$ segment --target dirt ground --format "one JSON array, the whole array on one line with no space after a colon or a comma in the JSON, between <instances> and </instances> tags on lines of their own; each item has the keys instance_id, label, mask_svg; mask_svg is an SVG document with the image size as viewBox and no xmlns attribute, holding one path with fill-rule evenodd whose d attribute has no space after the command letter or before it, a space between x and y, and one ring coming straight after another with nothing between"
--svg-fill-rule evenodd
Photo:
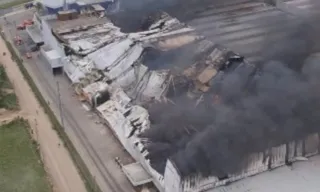
<instances>
[{"instance_id":1,"label":"dirt ground","mask_svg":"<svg viewBox=\"0 0 320 192\"><path fill-rule=\"evenodd\" d=\"M16 63L11 60L11 56L2 38L0 40L0 49L7 53L6 55L0 54L0 61L4 66L10 80L13 84L14 89L19 101L21 111L15 113L9 112L0 113L0 124L7 122L18 116L22 117L28 120L32 129L33 135L40 145L40 151L47 173L48 173L55 192L85 192L86 190L83 182L67 150L63 147L62 142L56 133L52 128L52 126L47 116L36 99L31 89L22 75Z\"/></svg>"}]
</instances>

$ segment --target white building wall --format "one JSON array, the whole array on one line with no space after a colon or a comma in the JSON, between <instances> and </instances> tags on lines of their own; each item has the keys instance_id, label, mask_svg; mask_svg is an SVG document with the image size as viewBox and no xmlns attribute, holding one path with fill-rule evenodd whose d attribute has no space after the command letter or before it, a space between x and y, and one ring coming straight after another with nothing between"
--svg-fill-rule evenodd
<instances>
[{"instance_id":1,"label":"white building wall","mask_svg":"<svg viewBox=\"0 0 320 192\"><path fill-rule=\"evenodd\" d=\"M288 159L289 161L293 161L295 157L296 149L297 142L293 141L294 142L290 142L288 145Z\"/></svg>"},{"instance_id":2,"label":"white building wall","mask_svg":"<svg viewBox=\"0 0 320 192\"><path fill-rule=\"evenodd\" d=\"M64 3L64 0L36 0L41 3L46 7L55 8L63 7ZM67 4L71 4L76 2L76 0L67 0L67 2L66 0Z\"/></svg>"},{"instance_id":3,"label":"white building wall","mask_svg":"<svg viewBox=\"0 0 320 192\"><path fill-rule=\"evenodd\" d=\"M201 192L209 190L217 187L222 186L247 177L255 175L268 170L269 169L268 164L270 157L271 165L271 170L281 166L285 165L286 155L288 148L288 160L294 161L298 159L294 158L303 156L304 151L306 157L317 154L319 146L319 135L316 133L305 138L304 140L295 142L289 143L288 147L285 145L278 146L267 150L266 154L271 154L271 156L265 159L263 153L253 154L248 159L248 166L243 172L232 175L227 179L220 181L215 177L204 178L200 176L196 176L184 180L179 176L178 172L172 162L168 161L166 167L164 177L164 184L165 192Z\"/></svg>"},{"instance_id":4,"label":"white building wall","mask_svg":"<svg viewBox=\"0 0 320 192\"><path fill-rule=\"evenodd\" d=\"M165 186L164 184L165 192L173 191L171 192L183 192L181 184L181 179L176 169L173 164L169 159L166 164L166 166L164 176L164 180Z\"/></svg>"},{"instance_id":5,"label":"white building wall","mask_svg":"<svg viewBox=\"0 0 320 192\"><path fill-rule=\"evenodd\" d=\"M64 49L62 45L58 43L57 39L53 36L51 29L47 21L48 20L42 19L42 33L45 45L48 45L50 48L55 50L59 53L61 57L65 57Z\"/></svg>"},{"instance_id":6,"label":"white building wall","mask_svg":"<svg viewBox=\"0 0 320 192\"><path fill-rule=\"evenodd\" d=\"M271 168L275 168L281 166L285 164L286 156L286 145L280 145L282 146L274 147L271 149Z\"/></svg>"},{"instance_id":7,"label":"white building wall","mask_svg":"<svg viewBox=\"0 0 320 192\"><path fill-rule=\"evenodd\" d=\"M61 58L57 58L53 59L49 59L50 64L52 68L57 68L62 67L62 65Z\"/></svg>"},{"instance_id":8,"label":"white building wall","mask_svg":"<svg viewBox=\"0 0 320 192\"><path fill-rule=\"evenodd\" d=\"M41 50L40 49L42 55L44 56L49 63L52 69L53 68L58 68L63 66L62 64L61 57L59 58L50 58L50 55L48 55L48 51L47 53L42 47Z\"/></svg>"},{"instance_id":9,"label":"white building wall","mask_svg":"<svg viewBox=\"0 0 320 192\"><path fill-rule=\"evenodd\" d=\"M309 156L314 155L318 153L319 145L319 137L318 133L311 135L306 138L305 143L305 152L306 154L304 155Z\"/></svg>"},{"instance_id":10,"label":"white building wall","mask_svg":"<svg viewBox=\"0 0 320 192\"><path fill-rule=\"evenodd\" d=\"M40 18L41 17L37 14L39 13L35 13L33 17L34 25L37 26L38 29L42 31L42 26Z\"/></svg>"}]
</instances>

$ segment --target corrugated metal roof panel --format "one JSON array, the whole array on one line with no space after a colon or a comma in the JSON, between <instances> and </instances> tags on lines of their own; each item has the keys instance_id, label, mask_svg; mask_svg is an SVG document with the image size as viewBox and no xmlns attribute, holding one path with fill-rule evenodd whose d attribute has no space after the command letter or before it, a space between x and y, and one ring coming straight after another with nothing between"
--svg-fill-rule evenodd
<instances>
[{"instance_id":1,"label":"corrugated metal roof panel","mask_svg":"<svg viewBox=\"0 0 320 192\"><path fill-rule=\"evenodd\" d=\"M93 61L98 69L103 70L115 64L118 60L122 58L121 56L123 56L130 48L130 47L133 43L133 41L129 39L125 39L123 40L117 41L110 44L88 55L87 57Z\"/></svg>"},{"instance_id":2,"label":"corrugated metal roof panel","mask_svg":"<svg viewBox=\"0 0 320 192\"><path fill-rule=\"evenodd\" d=\"M148 101L154 99L158 99L163 96L168 87L169 81L169 71L168 70L164 70L160 71L151 71L147 81L145 85L141 87L139 96L141 101Z\"/></svg>"},{"instance_id":3,"label":"corrugated metal roof panel","mask_svg":"<svg viewBox=\"0 0 320 192\"><path fill-rule=\"evenodd\" d=\"M105 73L106 77L113 80L114 79L118 77L130 68L133 68L133 64L139 59L144 49L140 44L136 44L133 46L129 48L131 49L127 50L122 56L121 55L117 62L117 63L111 65L113 66L107 67L105 69ZM109 58L107 57L103 60L109 60Z\"/></svg>"},{"instance_id":4,"label":"corrugated metal roof panel","mask_svg":"<svg viewBox=\"0 0 320 192\"><path fill-rule=\"evenodd\" d=\"M67 60L66 58L62 60L63 64L63 67L65 72L69 78L73 83L76 83L80 81L80 78L83 78L85 76L85 72L81 71L80 67L77 66L69 60Z\"/></svg>"},{"instance_id":5,"label":"corrugated metal roof panel","mask_svg":"<svg viewBox=\"0 0 320 192\"><path fill-rule=\"evenodd\" d=\"M263 3L251 1L240 1L232 0L228 6L215 1L207 2L197 12L192 9L185 12L193 12L192 17L187 18L187 23L198 32L210 40L218 44L220 44L245 56L248 60L255 61L263 60L266 57L270 47L267 45L279 44L287 37L291 34L287 32L293 30L300 22L298 18L290 14L286 13L275 7Z\"/></svg>"}]
</instances>

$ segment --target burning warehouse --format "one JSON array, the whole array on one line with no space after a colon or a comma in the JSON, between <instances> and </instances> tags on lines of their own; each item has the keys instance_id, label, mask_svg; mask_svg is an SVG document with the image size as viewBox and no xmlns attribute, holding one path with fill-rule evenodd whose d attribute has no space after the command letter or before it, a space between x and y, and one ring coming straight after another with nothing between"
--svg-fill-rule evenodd
<instances>
[{"instance_id":1,"label":"burning warehouse","mask_svg":"<svg viewBox=\"0 0 320 192\"><path fill-rule=\"evenodd\" d=\"M283 29L280 34L269 28L264 32L254 29L252 33L258 33L243 42L231 33L244 23L235 24L235 19L229 25L223 24L230 33L215 34L211 36L198 26L194 29L165 14L164 14L143 31L128 33L123 32L110 22L97 24L68 31L55 30L55 35L68 51L67 56L63 59L65 72L72 82L81 99L88 101L114 132L127 151L152 175L152 180L161 191L172 192L183 192L204 191L284 165L290 166L296 161L317 154L320 146L318 132L320 113L319 94L318 90L319 55L312 54L314 46L309 44L308 38L299 41L297 49L293 52L286 48L285 53L271 51L264 55L259 55L258 65L251 56L249 60L222 46L226 43L246 56L247 50L241 50L241 45L251 42L263 54L268 47L257 37L271 31L275 32L276 39L283 36L287 29ZM240 21L251 21L253 16L249 16L250 12L265 10L262 14L279 14L280 10L265 3L246 1L246 6L241 8L242 12L236 14ZM216 22L231 19L215 10L213 14ZM232 4L228 1L230 7L219 8L226 10L241 6L242 1ZM284 63L291 60L291 54L296 58L294 63ZM295 35L296 26L287 28ZM286 41L291 42L291 38L285 38L281 45L286 45ZM246 29L252 27L254 23L246 23ZM198 22L185 21L192 26ZM248 9L249 2L255 9ZM212 26L202 26L204 30ZM293 67L297 62L300 67ZM205 18L198 17L198 21Z\"/></svg>"}]
</instances>

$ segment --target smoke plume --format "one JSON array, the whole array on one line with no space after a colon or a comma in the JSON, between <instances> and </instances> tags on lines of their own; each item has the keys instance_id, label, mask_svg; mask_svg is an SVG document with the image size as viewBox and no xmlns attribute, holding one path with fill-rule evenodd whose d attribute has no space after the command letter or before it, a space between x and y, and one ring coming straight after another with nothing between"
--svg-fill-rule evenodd
<instances>
[{"instance_id":1,"label":"smoke plume","mask_svg":"<svg viewBox=\"0 0 320 192\"><path fill-rule=\"evenodd\" d=\"M171 158L183 176L200 173L205 176L214 175L220 177L240 171L244 166L245 160L251 153L262 152L269 148L301 139L311 133L320 132L320 94L317 90L319 86L320 57L312 57L307 59L301 73L295 71L278 62L269 62L262 67L260 72L249 79L248 75L244 77L240 74L253 70L243 66L241 70L225 75L219 86L220 103L213 102L215 96L211 94L204 95L202 102L195 107L195 102L191 102L187 97L174 98L175 105L155 104L150 108L152 128L142 134L141 137L148 138L150 142L147 146L152 166L163 174L166 159Z\"/></svg>"},{"instance_id":2,"label":"smoke plume","mask_svg":"<svg viewBox=\"0 0 320 192\"><path fill-rule=\"evenodd\" d=\"M248 156L253 153L262 152L269 148L301 139L310 134L320 132L320 82L320 56L310 54L319 50L318 36L319 30L317 26L318 18L305 14L300 23L288 30L286 37L276 42L270 39L267 34L262 44L266 50L260 56L266 61L253 68L244 63L232 71L218 75L210 91L192 100L185 92L193 86L191 80L181 79L181 85L175 85L175 89L181 88L180 94L173 94L169 96L172 102L162 103L155 103L148 108L152 124L150 129L139 136L148 139L146 146L149 153L147 157L155 169L161 173L164 172L166 160L171 159L174 163L183 177L199 173L205 176L213 175L222 178L230 174L240 171L246 167ZM177 17L182 21L186 21L195 15L200 10L213 2L220 6L235 1L239 2L242 0L162 0L158 1L148 0L133 1L129 0L120 0L120 11L112 16L114 22L119 24L124 31L132 31L141 30L141 23L151 14L160 10L166 10L172 15ZM155 69L162 68L160 60L152 65Z\"/></svg>"},{"instance_id":3,"label":"smoke plume","mask_svg":"<svg viewBox=\"0 0 320 192\"><path fill-rule=\"evenodd\" d=\"M184 177L200 173L204 176L214 175L221 178L242 170L247 164L246 160L250 154L264 151L269 148L301 139L310 134L320 132L320 82L320 55L311 55L318 50L318 29L312 25L319 20L314 17L304 18L303 24L288 32L288 36L279 43L268 44L268 35L264 40L266 51L263 56L267 61L254 68L246 64L242 64L234 70L219 76L214 83L210 91L194 100L183 94L175 95L170 98L173 102L161 103L156 103L149 107L152 125L150 129L139 136L148 139L147 148L149 152L148 158L155 169L163 174L166 162L169 158L174 162L180 173ZM185 85L186 89L193 85Z\"/></svg>"}]
</instances>

